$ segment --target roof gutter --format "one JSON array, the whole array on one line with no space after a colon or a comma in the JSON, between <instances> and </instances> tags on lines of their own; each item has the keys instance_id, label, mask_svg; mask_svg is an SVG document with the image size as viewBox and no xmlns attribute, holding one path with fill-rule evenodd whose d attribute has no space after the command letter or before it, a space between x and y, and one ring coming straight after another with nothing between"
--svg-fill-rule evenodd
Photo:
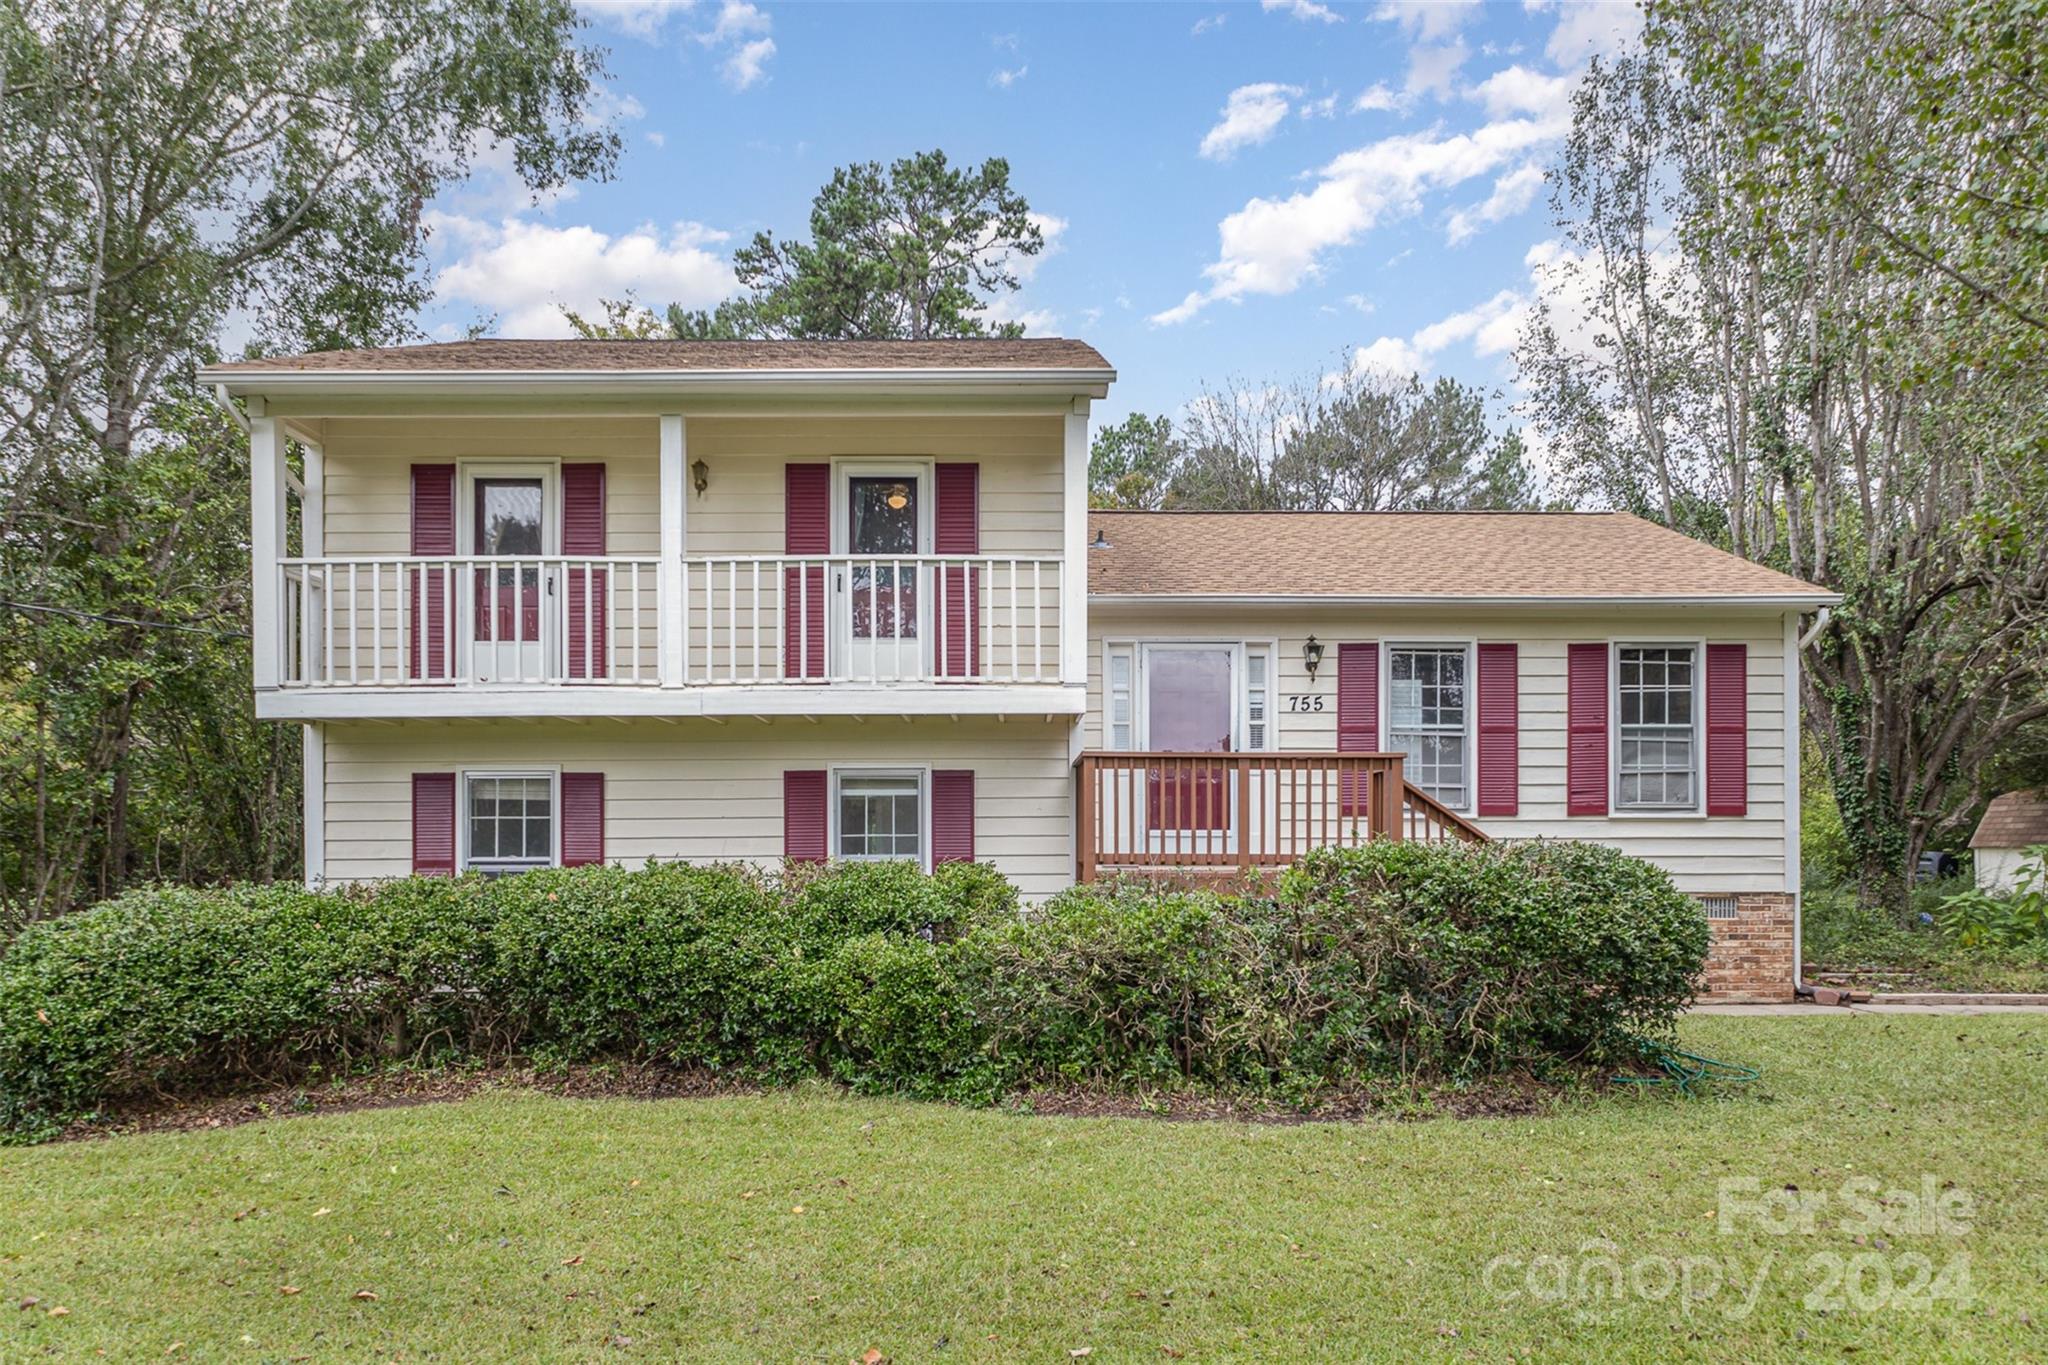
<instances>
[{"instance_id":1,"label":"roof gutter","mask_svg":"<svg viewBox=\"0 0 2048 1365\"><path fill-rule=\"evenodd\" d=\"M1544 595L1484 595L1188 594L1118 594L1089 592L1090 606L1163 607L1177 605L1199 606L1376 607L1628 607L1661 606L1757 608L1827 607L1841 602L1840 594L1765 594L1582 596Z\"/></svg>"},{"instance_id":2,"label":"roof gutter","mask_svg":"<svg viewBox=\"0 0 2048 1365\"><path fill-rule=\"evenodd\" d=\"M294 369L235 369L210 367L199 371L199 383L224 387L231 394L324 394L378 390L428 394L533 393L631 394L642 393L822 392L901 393L940 391L1042 391L1104 395L1116 376L1114 369L980 368L901 369L645 370L326 371Z\"/></svg>"}]
</instances>

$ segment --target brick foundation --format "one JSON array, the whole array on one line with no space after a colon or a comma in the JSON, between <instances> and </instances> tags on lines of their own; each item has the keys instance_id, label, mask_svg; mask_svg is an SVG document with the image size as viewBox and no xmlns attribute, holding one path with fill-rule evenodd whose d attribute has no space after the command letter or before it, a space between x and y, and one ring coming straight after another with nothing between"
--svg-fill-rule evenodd
<instances>
[{"instance_id":1,"label":"brick foundation","mask_svg":"<svg viewBox=\"0 0 2048 1365\"><path fill-rule=\"evenodd\" d=\"M1785 893L1740 893L1735 918L1709 918L1711 938L1703 999L1718 1002L1776 1002L1793 1000L1796 948L1796 916L1793 896Z\"/></svg>"}]
</instances>

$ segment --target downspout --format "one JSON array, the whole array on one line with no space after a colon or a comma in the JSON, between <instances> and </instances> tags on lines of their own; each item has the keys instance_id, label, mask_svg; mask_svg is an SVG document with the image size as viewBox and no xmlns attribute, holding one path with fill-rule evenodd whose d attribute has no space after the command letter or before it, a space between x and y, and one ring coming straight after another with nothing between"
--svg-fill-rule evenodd
<instances>
[{"instance_id":1,"label":"downspout","mask_svg":"<svg viewBox=\"0 0 2048 1365\"><path fill-rule=\"evenodd\" d=\"M231 401L226 384L215 384L211 391L215 402L232 420L245 436L250 434L250 426L247 419L240 409Z\"/></svg>"},{"instance_id":2,"label":"downspout","mask_svg":"<svg viewBox=\"0 0 2048 1365\"><path fill-rule=\"evenodd\" d=\"M1831 606L1821 606L1816 613L1816 619L1804 634L1799 637L1796 643L1797 648L1802 651L1809 647L1830 622L1832 611Z\"/></svg>"}]
</instances>

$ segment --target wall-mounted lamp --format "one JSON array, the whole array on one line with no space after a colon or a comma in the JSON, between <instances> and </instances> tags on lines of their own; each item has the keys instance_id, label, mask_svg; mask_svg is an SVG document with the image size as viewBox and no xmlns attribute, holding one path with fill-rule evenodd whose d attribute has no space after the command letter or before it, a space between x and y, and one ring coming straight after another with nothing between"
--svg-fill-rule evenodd
<instances>
[{"instance_id":1,"label":"wall-mounted lamp","mask_svg":"<svg viewBox=\"0 0 2048 1365\"><path fill-rule=\"evenodd\" d=\"M1325 651L1325 646L1312 635L1307 638L1303 646L1303 658L1306 671L1312 680L1315 676Z\"/></svg>"},{"instance_id":2,"label":"wall-mounted lamp","mask_svg":"<svg viewBox=\"0 0 2048 1365\"><path fill-rule=\"evenodd\" d=\"M700 496L704 494L708 487L709 466L705 460L699 459L692 464L691 468L694 490Z\"/></svg>"}]
</instances>

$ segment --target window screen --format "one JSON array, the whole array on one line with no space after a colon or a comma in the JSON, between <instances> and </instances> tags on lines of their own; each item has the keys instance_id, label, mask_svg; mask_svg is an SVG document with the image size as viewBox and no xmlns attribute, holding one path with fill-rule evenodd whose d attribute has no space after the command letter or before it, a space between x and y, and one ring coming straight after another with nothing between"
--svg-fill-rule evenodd
<instances>
[{"instance_id":1,"label":"window screen","mask_svg":"<svg viewBox=\"0 0 2048 1365\"><path fill-rule=\"evenodd\" d=\"M1404 778L1453 809L1464 810L1469 802L1467 651L1463 646L1394 646L1389 655L1388 747L1405 754Z\"/></svg>"}]
</instances>

